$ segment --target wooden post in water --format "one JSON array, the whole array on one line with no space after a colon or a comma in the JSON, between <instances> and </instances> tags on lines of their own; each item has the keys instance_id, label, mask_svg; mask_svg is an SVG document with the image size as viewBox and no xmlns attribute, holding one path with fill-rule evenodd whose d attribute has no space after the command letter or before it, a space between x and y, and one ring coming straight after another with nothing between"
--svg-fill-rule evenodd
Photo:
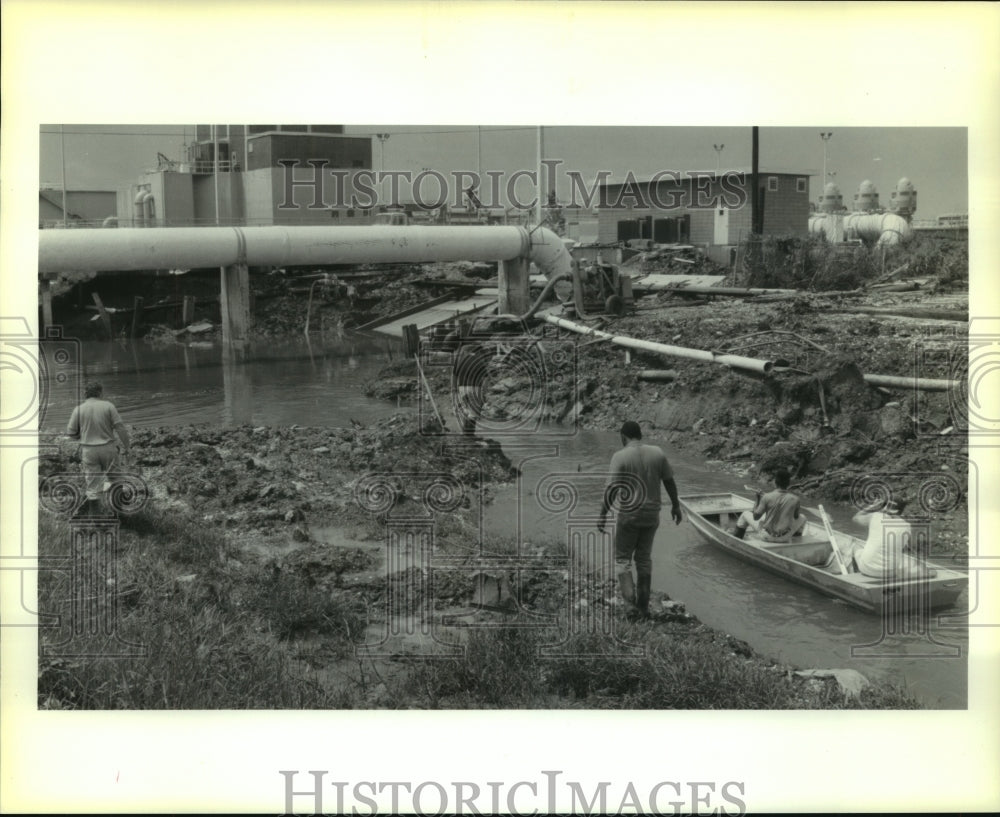
<instances>
[{"instance_id":1,"label":"wooden post in water","mask_svg":"<svg viewBox=\"0 0 1000 817\"><path fill-rule=\"evenodd\" d=\"M407 324L402 327L402 333L404 345L404 353L406 357L415 357L419 352L419 333L416 324Z\"/></svg>"},{"instance_id":2,"label":"wooden post in water","mask_svg":"<svg viewBox=\"0 0 1000 817\"><path fill-rule=\"evenodd\" d=\"M140 296L136 296L134 300L134 305L130 337L135 339L142 324L144 298Z\"/></svg>"},{"instance_id":3,"label":"wooden post in water","mask_svg":"<svg viewBox=\"0 0 1000 817\"><path fill-rule=\"evenodd\" d=\"M503 314L521 315L527 312L531 305L529 290L529 264L526 258L517 258L500 261L498 269L498 284L499 292L498 313Z\"/></svg>"},{"instance_id":4,"label":"wooden post in water","mask_svg":"<svg viewBox=\"0 0 1000 817\"><path fill-rule=\"evenodd\" d=\"M249 331L251 322L249 274L247 263L237 263L221 267L222 286L221 291L221 313L224 351L231 355L241 356L247 350L249 342Z\"/></svg>"},{"instance_id":5,"label":"wooden post in water","mask_svg":"<svg viewBox=\"0 0 1000 817\"><path fill-rule=\"evenodd\" d=\"M195 304L196 300L195 296L185 295L183 299L182 314L182 325L187 326L194 322Z\"/></svg>"},{"instance_id":6,"label":"wooden post in water","mask_svg":"<svg viewBox=\"0 0 1000 817\"><path fill-rule=\"evenodd\" d=\"M41 283L42 306L43 328L43 333L47 332L48 328L53 325L52 300L52 283L51 279L44 279Z\"/></svg>"}]
</instances>

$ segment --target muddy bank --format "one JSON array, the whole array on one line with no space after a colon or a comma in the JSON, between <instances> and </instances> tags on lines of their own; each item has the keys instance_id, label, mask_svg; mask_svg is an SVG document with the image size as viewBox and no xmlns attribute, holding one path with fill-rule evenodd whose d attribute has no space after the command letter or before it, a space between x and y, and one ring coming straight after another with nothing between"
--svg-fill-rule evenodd
<instances>
[{"instance_id":1,"label":"muddy bank","mask_svg":"<svg viewBox=\"0 0 1000 817\"><path fill-rule=\"evenodd\" d=\"M871 386L862 379L865 373L950 380L962 377L966 350L966 324L850 312L860 302L890 308L929 300L924 293L836 296L803 295L775 302L721 298L695 307L667 294L638 299L635 314L599 324L607 332L681 347L741 355L773 362L777 370L767 376L684 358L633 350L539 324L530 330L538 365L533 370L505 365L500 356L483 368L481 384L482 413L494 423L531 411L542 421L615 431L624 419L638 419L649 436L672 448L704 458L708 467L734 472L766 485L777 467L789 468L795 489L808 501L832 500L845 504L866 504L885 491L908 500L912 512L933 520L937 552L960 555L967 553L967 449L963 433L966 397L961 390L945 392ZM405 361L386 368L368 387L368 395L388 399L413 399L418 390L414 364ZM449 366L428 366L427 375L439 402L448 402L454 389ZM498 333L486 338L500 349L527 341ZM650 370L668 370L662 383L646 379ZM946 295L952 306L965 296Z\"/></svg>"},{"instance_id":2,"label":"muddy bank","mask_svg":"<svg viewBox=\"0 0 1000 817\"><path fill-rule=\"evenodd\" d=\"M496 276L496 264L457 262L421 265L363 265L278 269L250 268L251 338L262 341L301 335L309 318L310 332L336 336L375 319L404 310L430 299L451 281L463 286ZM137 337L156 343L219 340L221 336L220 287L218 270L192 270L180 275L90 274L67 274L54 284L53 321L64 328L64 335L84 339L107 339L108 332L98 315L93 295L97 294L109 315L112 337L130 337L133 331L133 317L137 299L141 299L142 317L135 329ZM190 320L184 321L183 299L193 298ZM439 289L417 286L415 281L436 281Z\"/></svg>"},{"instance_id":3,"label":"muddy bank","mask_svg":"<svg viewBox=\"0 0 1000 817\"><path fill-rule=\"evenodd\" d=\"M877 684L851 690L833 676L809 677L755 654L745 643L701 625L678 601L654 593L651 622L628 624L614 584L567 560L563 543L506 541L482 534L474 523L476 502L491 502L491 489L516 477L509 460L491 441L455 442L419 435L415 418L398 416L365 428L139 428L134 435L135 468L149 488L149 500L138 513L121 517L122 554L113 590L130 632L140 642L168 627L149 660L130 659L115 680L103 677L100 661L41 658L39 696L43 708L256 706L606 708L770 708L911 707L917 704L890 687ZM282 668L280 687L247 684L248 699L202 674L217 671L230 675L255 653ZM42 553L57 553L67 548L67 523L43 508L40 521ZM76 471L71 445L63 442L40 461L40 478ZM606 658L542 660L537 647L565 643ZM212 662L169 654L189 631L193 655L211 649ZM620 653L627 646L649 648L646 657L623 673ZM419 532L432 523L434 568ZM616 636L601 636L593 624L613 620ZM201 676L173 678L179 667L196 667ZM430 647L442 661L420 660ZM259 677L249 664L240 677ZM54 604L45 585L42 605ZM202 697L225 687L225 697Z\"/></svg>"}]
</instances>

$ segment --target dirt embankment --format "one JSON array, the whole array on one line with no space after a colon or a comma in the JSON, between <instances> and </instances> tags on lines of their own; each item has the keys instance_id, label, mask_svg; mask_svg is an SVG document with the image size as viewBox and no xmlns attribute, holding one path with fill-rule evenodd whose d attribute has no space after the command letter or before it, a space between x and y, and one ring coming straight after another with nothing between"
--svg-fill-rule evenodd
<instances>
[{"instance_id":1,"label":"dirt embankment","mask_svg":"<svg viewBox=\"0 0 1000 817\"><path fill-rule=\"evenodd\" d=\"M261 340L300 336L309 318L310 331L335 336L374 319L405 310L429 299L441 291L414 283L428 278L465 285L496 275L496 265L466 262L429 265L361 265L345 267L275 269L254 267L250 271L252 337ZM161 343L187 340L195 336L203 341L221 337L220 288L218 270L192 270L182 275L159 276L111 275L97 277L83 274L67 275L56 284L52 315L66 335L83 339L106 339L107 330L99 317L93 296L97 294L108 313L113 337L130 337L134 328L138 337ZM186 297L194 298L190 322L184 322L183 304ZM136 327L132 327L137 299L141 299L142 317Z\"/></svg>"},{"instance_id":2,"label":"dirt embankment","mask_svg":"<svg viewBox=\"0 0 1000 817\"><path fill-rule=\"evenodd\" d=\"M779 300L720 298L694 305L667 293L638 298L635 313L596 326L610 333L686 348L734 354L774 362L776 371L765 377L715 364L635 350L538 324L532 329L537 366L505 365L504 357L525 338L499 332L486 339L500 351L483 370L480 392L483 413L493 421L515 418L532 410L544 421L615 430L626 419L638 419L650 437L705 459L708 466L732 471L766 483L779 466L791 470L794 488L808 501L826 499L859 506L889 492L908 501L911 513L932 519L935 550L960 556L967 553L967 448L964 434L966 397L962 387L948 391L916 390L911 385L882 387L864 381L866 374L962 381L967 351L967 323L909 317L908 312L933 308L959 316L968 303L964 289L928 292L926 287L910 291L871 291L829 295L804 294ZM404 361L388 367L368 387L370 397L416 399L419 386L414 364ZM426 374L439 398L454 389L449 366L427 366ZM671 370L666 381L648 381L639 377L644 370Z\"/></svg>"},{"instance_id":3,"label":"dirt embankment","mask_svg":"<svg viewBox=\"0 0 1000 817\"><path fill-rule=\"evenodd\" d=\"M757 655L745 642L703 626L678 603L654 592L652 622L625 624L614 582L573 565L560 543L521 543L516 570L510 568L513 543L480 537L474 510L479 493L515 477L510 462L494 443L457 444L419 434L413 417L396 416L369 428L170 428L135 431L135 463L151 493L144 509L121 518L121 560L108 592L116 596L123 636L150 645L150 658L117 663L100 660L102 643L81 660L41 659L38 704L43 708L214 708L912 708L917 702L884 684L866 685L859 695L847 692L833 673L818 679ZM65 552L69 536L65 523L42 511L40 549L47 556ZM42 457L40 479L78 469L66 444ZM57 613L68 592L46 580L42 610ZM434 516L433 569L418 532ZM622 664L619 654L625 642L647 646L645 657ZM621 622L615 638L593 629L607 615ZM538 647L561 644L565 659L545 660ZM422 661L429 646L442 661ZM390 531L418 533L394 541Z\"/></svg>"}]
</instances>

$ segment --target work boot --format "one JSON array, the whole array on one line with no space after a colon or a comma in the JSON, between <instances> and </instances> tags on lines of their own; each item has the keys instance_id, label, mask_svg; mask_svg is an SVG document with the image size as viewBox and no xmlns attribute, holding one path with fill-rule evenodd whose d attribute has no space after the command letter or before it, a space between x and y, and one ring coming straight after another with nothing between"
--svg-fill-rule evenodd
<instances>
[{"instance_id":1,"label":"work boot","mask_svg":"<svg viewBox=\"0 0 1000 817\"><path fill-rule=\"evenodd\" d=\"M635 602L638 614L643 618L647 618L649 614L648 610L651 588L651 575L642 574L637 576L636 601Z\"/></svg>"}]
</instances>

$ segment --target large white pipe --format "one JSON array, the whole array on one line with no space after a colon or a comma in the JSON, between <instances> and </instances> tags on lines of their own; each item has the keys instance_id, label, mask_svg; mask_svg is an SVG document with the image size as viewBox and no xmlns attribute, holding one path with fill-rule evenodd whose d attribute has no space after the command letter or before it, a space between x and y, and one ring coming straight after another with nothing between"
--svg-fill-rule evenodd
<instances>
[{"instance_id":1,"label":"large white pipe","mask_svg":"<svg viewBox=\"0 0 1000 817\"><path fill-rule=\"evenodd\" d=\"M377 263L419 263L443 261L495 261L530 256L544 273L550 275L570 270L573 262L559 236L544 228L531 231L516 226L430 226L272 227L227 227L56 231L44 230L39 232L39 272L142 270L166 268L221 267L239 263L254 265L304 265Z\"/></svg>"},{"instance_id":2,"label":"large white pipe","mask_svg":"<svg viewBox=\"0 0 1000 817\"><path fill-rule=\"evenodd\" d=\"M874 241L880 245L891 245L900 243L910 238L911 234L911 227L905 218L894 213L851 213L844 217L844 226L849 238L853 235L870 242Z\"/></svg>"},{"instance_id":3,"label":"large white pipe","mask_svg":"<svg viewBox=\"0 0 1000 817\"><path fill-rule=\"evenodd\" d=\"M140 189L135 196L133 204L133 215L134 225L137 227L141 227L145 225L145 219L143 203L144 197L147 191L143 189Z\"/></svg>"},{"instance_id":4,"label":"large white pipe","mask_svg":"<svg viewBox=\"0 0 1000 817\"><path fill-rule=\"evenodd\" d=\"M144 221L146 227L151 227L155 225L155 215L154 198L151 191L146 191L143 197L142 201Z\"/></svg>"},{"instance_id":5,"label":"large white pipe","mask_svg":"<svg viewBox=\"0 0 1000 817\"><path fill-rule=\"evenodd\" d=\"M818 213L810 216L808 223L810 233L823 235L830 243L838 243L850 238L859 238L869 243L875 243L879 245L897 244L908 240L912 234L912 228L905 218L894 213L867 213L859 212L850 214L832 213Z\"/></svg>"},{"instance_id":6,"label":"large white pipe","mask_svg":"<svg viewBox=\"0 0 1000 817\"><path fill-rule=\"evenodd\" d=\"M653 352L670 356L715 363L764 374L773 370L773 363L769 361L728 354L719 354L709 351L675 346L623 336L618 336L552 315L546 315L545 320L549 323L571 331L607 340L614 344L629 348Z\"/></svg>"}]
</instances>

